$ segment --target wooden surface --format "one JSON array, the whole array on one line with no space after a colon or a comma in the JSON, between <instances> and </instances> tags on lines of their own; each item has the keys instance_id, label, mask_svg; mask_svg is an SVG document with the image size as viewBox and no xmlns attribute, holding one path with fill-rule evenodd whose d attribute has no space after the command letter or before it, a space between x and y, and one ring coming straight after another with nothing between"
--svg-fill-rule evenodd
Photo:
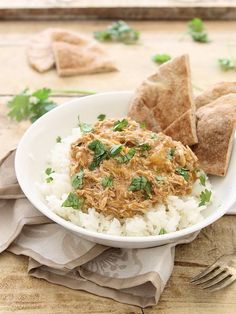
<instances>
[{"instance_id":1,"label":"wooden surface","mask_svg":"<svg viewBox=\"0 0 236 314\"><path fill-rule=\"evenodd\" d=\"M56 19L60 18L65 20L72 19L123 19L146 20L167 20L165 19L176 20L189 19L198 16L207 19L236 19L236 5L234 0L155 0L80 0L0 0L0 19L4 20L15 19L40 19L38 20Z\"/></svg>"},{"instance_id":2,"label":"wooden surface","mask_svg":"<svg viewBox=\"0 0 236 314\"><path fill-rule=\"evenodd\" d=\"M44 86L69 89L74 88L87 89L101 91L113 90L132 89L147 75L151 74L158 67L149 59L153 54L167 52L174 56L180 53L186 52L190 53L194 84L200 87L205 87L212 83L224 80L235 80L236 72L223 73L217 68L216 58L227 56L227 44L229 40L236 40L234 33L236 22L211 22L207 23L209 34L213 41L209 44L201 44L193 43L189 38L179 41L185 29L187 23L175 22L171 23L159 22L138 22L131 24L142 31L142 39L139 46L126 46L119 44L110 44L105 46L117 60L121 72L66 78L58 78L54 70L43 75L33 71L27 64L25 56L25 46L30 35L48 26L57 26L75 30L88 34L107 25L103 22L43 22L39 23L25 22L6 22L0 24L0 58L1 62L0 89L0 158L9 149L17 143L29 123L25 122L17 123L7 118L7 109L5 104L9 95L16 93L27 86L33 89ZM28 314L81 313L107 313L184 314L233 314L236 310L236 284L219 292L211 293L203 291L188 284L191 278L222 254L231 253L236 250L236 216L226 216L204 230L193 243L177 247L174 271L165 289L157 306L143 310L139 308L118 303L114 301L79 291L75 291L27 276L27 259L6 253L0 254L0 314L18 313ZM69 99L65 97L58 97L54 99L60 103Z\"/></svg>"}]
</instances>

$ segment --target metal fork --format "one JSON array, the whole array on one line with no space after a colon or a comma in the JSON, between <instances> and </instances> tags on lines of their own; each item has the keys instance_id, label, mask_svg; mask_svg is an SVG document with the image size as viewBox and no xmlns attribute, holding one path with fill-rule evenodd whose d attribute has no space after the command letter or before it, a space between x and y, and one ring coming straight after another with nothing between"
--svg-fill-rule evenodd
<instances>
[{"instance_id":1,"label":"metal fork","mask_svg":"<svg viewBox=\"0 0 236 314\"><path fill-rule=\"evenodd\" d=\"M214 291L219 290L228 286L233 283L236 279L236 253L234 254L228 255L224 255L222 256L218 259L211 265L201 272L191 280L191 283L195 285L199 285L203 289L207 289L210 291Z\"/></svg>"}]
</instances>

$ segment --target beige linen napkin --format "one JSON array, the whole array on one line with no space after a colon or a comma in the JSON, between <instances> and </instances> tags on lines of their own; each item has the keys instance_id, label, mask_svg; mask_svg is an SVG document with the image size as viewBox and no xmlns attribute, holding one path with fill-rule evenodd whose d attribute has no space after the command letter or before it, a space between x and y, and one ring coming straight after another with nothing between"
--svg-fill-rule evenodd
<instances>
[{"instance_id":1,"label":"beige linen napkin","mask_svg":"<svg viewBox=\"0 0 236 314\"><path fill-rule=\"evenodd\" d=\"M121 302L144 307L156 304L172 272L174 261L175 245L181 243L188 243L195 238L196 234L177 243L146 249L125 249L111 248L96 244L80 238L58 225L54 223L37 211L24 196L17 182L14 169L14 151L11 151L0 163L0 248L0 252L7 250L15 254L29 257L28 273L32 276L39 278L77 290L83 290L101 296L108 297Z\"/></svg>"}]
</instances>

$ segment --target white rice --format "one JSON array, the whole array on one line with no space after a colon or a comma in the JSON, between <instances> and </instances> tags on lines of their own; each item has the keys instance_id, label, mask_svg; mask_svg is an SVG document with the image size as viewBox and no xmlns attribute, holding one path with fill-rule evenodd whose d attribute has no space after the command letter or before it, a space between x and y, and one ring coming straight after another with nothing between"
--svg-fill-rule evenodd
<instances>
[{"instance_id":1,"label":"white rice","mask_svg":"<svg viewBox=\"0 0 236 314\"><path fill-rule=\"evenodd\" d=\"M105 217L103 214L99 213L93 208L88 209L88 213L68 207L61 207L62 204L72 190L69 174L70 159L69 161L70 144L81 136L80 128L76 128L72 130L72 135L65 138L59 143L56 143L49 155L48 162L43 170L42 181L38 185L41 192L45 198L48 205L54 212L65 219L70 221L74 224L89 230L113 235L130 236L141 236L158 235L163 228L167 233L182 229L201 221L204 217L201 213L207 206L199 206L200 198L200 193L206 189L212 190L210 182L207 177L205 186L202 186L198 178L194 184L193 190L191 195L182 197L176 196L169 196L167 200L167 205L161 204L149 210L143 215L137 215L132 218L125 219L121 222L117 219L110 216ZM46 183L45 169L50 166L55 172L50 175L53 179L50 183Z\"/></svg>"}]
</instances>

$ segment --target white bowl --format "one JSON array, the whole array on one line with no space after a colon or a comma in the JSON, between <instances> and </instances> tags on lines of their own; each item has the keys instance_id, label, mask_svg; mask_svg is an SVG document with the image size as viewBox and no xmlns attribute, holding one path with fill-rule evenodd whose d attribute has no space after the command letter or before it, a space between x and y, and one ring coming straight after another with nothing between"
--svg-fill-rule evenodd
<instances>
[{"instance_id":1,"label":"white bowl","mask_svg":"<svg viewBox=\"0 0 236 314\"><path fill-rule=\"evenodd\" d=\"M81 121L91 123L95 122L98 115L102 113L107 115L108 118L121 118L127 115L128 105L134 92L111 92L109 93L99 94L76 99L54 109L39 119L27 130L19 144L16 154L15 165L17 178L22 189L26 196L36 208L50 219L81 237L94 242L109 246L125 248L144 248L162 245L168 243L173 242L202 229L218 219L230 209L236 201L236 195L235 191L236 183L236 139L234 139L234 147L227 175L223 178L211 176L210 178L215 194L214 202L203 212L204 216L204 220L196 224L182 230L162 235L134 237L126 237L109 235L90 231L75 225L70 222L65 220L57 215L49 208L36 186L35 182L39 182L41 178L42 169L44 169L48 153L55 143L55 138L59 135L63 137L69 135L73 127L77 126L79 114Z\"/></svg>"}]
</instances>

